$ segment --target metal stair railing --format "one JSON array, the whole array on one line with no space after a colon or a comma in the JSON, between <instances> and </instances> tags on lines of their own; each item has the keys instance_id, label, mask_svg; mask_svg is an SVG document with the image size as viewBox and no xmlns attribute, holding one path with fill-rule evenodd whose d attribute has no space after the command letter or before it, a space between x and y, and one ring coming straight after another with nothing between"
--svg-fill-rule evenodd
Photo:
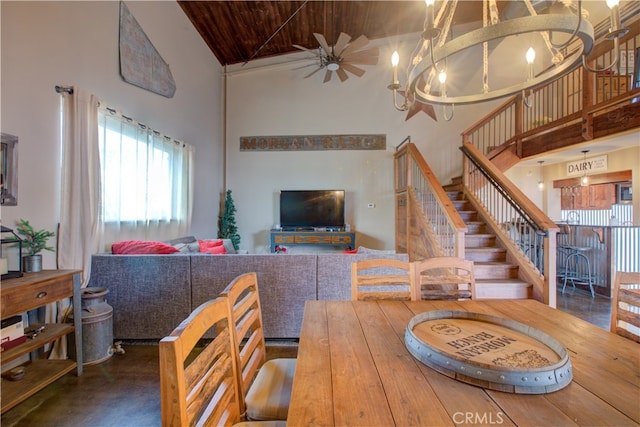
<instances>
[{"instance_id":1,"label":"metal stair railing","mask_svg":"<svg viewBox=\"0 0 640 427\"><path fill-rule=\"evenodd\" d=\"M455 256L464 258L464 238L467 227L457 211L453 203L414 144L408 143L396 152L395 159L396 193L406 193L408 202L408 213L409 217L407 234L412 238L408 238L407 251L411 260L421 259L432 256Z\"/></svg>"},{"instance_id":2,"label":"metal stair railing","mask_svg":"<svg viewBox=\"0 0 640 427\"><path fill-rule=\"evenodd\" d=\"M556 236L560 228L538 208L494 165L470 143L464 143L460 150L464 153L463 166L463 179L466 197L481 208L479 214L493 224L493 228L498 231L497 237L510 249L521 255L518 259L527 261L520 263L519 267L524 270L528 280L534 285L533 297L555 307L556 277L555 253L556 249Z\"/></svg>"}]
</instances>

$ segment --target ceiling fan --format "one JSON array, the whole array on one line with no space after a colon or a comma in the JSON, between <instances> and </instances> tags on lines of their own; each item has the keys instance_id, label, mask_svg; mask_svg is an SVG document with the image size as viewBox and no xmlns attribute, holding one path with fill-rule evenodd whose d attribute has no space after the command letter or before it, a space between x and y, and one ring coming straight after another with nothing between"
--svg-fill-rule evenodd
<instances>
[{"instance_id":1,"label":"ceiling fan","mask_svg":"<svg viewBox=\"0 0 640 427\"><path fill-rule=\"evenodd\" d=\"M338 76L343 83L349 77L347 71L359 77L365 73L365 70L354 65L376 65L378 61L379 51L377 47L373 48L363 49L369 42L366 36L362 35L351 42L351 37L345 33L341 32L335 45L330 47L323 35L318 33L313 33L320 46L317 50L311 50L299 45L292 45L296 48L313 54L319 62L319 67L304 77L306 79L322 69L326 69L324 83L330 81L334 71ZM303 67L307 67L316 64L311 64Z\"/></svg>"}]
</instances>

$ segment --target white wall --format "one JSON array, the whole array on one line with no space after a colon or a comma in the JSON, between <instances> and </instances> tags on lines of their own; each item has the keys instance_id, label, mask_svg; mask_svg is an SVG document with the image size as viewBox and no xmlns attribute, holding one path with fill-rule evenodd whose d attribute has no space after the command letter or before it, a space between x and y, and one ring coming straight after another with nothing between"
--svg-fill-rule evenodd
<instances>
[{"instance_id":1,"label":"white wall","mask_svg":"<svg viewBox=\"0 0 640 427\"><path fill-rule=\"evenodd\" d=\"M445 182L461 173L460 132L481 117L483 110L468 108L457 109L454 121L447 123L442 118L442 113L438 111L440 122L435 122L423 112L405 122L406 113L396 111L392 103L392 93L386 88L391 79L390 57L393 50L398 49L405 60L414 45L415 36L408 44L388 39L380 45L380 59L377 66L362 66L367 72L359 78L352 75L343 83L334 75L328 83L323 83L324 70L304 79L315 68L293 69L313 61L228 72L227 156L227 186L232 190L237 211L236 218L242 241L240 246L252 252L268 252L269 229L279 222L279 191L285 189L346 189L346 220L357 233L357 245L381 249L393 249L395 245L393 154L396 146L409 135L421 151L436 174ZM362 134L386 134L387 150L254 152L239 152L240 136ZM376 208L367 208L368 203L374 203Z\"/></svg>"},{"instance_id":2,"label":"white wall","mask_svg":"<svg viewBox=\"0 0 640 427\"><path fill-rule=\"evenodd\" d=\"M19 136L18 207L2 207L2 223L12 228L17 218L28 218L36 228L56 229L59 217L59 166L60 162L59 117L59 96L54 90L54 85L76 85L93 93L106 103L165 133L194 145L196 149L195 174L196 178L195 201L192 233L201 236L214 236L217 231L217 220L223 175L221 92L221 67L176 2L161 1L125 2L163 58L170 66L177 88L174 97L169 99L124 82L119 74L118 33L119 5L117 1L95 2L21 2L1 1L1 132ZM45 252L45 268L55 268L55 256Z\"/></svg>"}]
</instances>

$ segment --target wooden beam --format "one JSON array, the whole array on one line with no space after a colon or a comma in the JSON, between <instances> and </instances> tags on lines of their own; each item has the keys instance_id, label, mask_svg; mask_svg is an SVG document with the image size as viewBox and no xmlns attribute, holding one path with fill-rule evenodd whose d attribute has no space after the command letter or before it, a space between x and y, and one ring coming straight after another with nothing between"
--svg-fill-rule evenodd
<instances>
[{"instance_id":1,"label":"wooden beam","mask_svg":"<svg viewBox=\"0 0 640 427\"><path fill-rule=\"evenodd\" d=\"M621 182L632 181L632 170L626 170L624 171L620 171L589 175L589 181L590 185L599 184ZM581 182L581 177L575 177L571 178L567 178L553 181L553 188L558 188L579 186Z\"/></svg>"}]
</instances>

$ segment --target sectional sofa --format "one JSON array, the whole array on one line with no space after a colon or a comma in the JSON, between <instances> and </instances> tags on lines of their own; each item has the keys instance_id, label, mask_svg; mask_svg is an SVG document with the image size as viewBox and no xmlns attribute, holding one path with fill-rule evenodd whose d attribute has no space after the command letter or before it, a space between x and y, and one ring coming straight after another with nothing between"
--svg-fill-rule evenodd
<instances>
[{"instance_id":1,"label":"sectional sofa","mask_svg":"<svg viewBox=\"0 0 640 427\"><path fill-rule=\"evenodd\" d=\"M309 254L238 254L216 255L197 253L162 255L123 255L101 254L93 255L89 286L108 288L107 301L113 308L113 326L114 338L125 340L158 340L167 335L199 305L209 299L215 298L236 276L248 272L257 272L266 339L299 339L305 300L347 300L351 298L351 262L362 259L386 257L407 260L407 255L361 249L358 254L331 253Z\"/></svg>"}]
</instances>

